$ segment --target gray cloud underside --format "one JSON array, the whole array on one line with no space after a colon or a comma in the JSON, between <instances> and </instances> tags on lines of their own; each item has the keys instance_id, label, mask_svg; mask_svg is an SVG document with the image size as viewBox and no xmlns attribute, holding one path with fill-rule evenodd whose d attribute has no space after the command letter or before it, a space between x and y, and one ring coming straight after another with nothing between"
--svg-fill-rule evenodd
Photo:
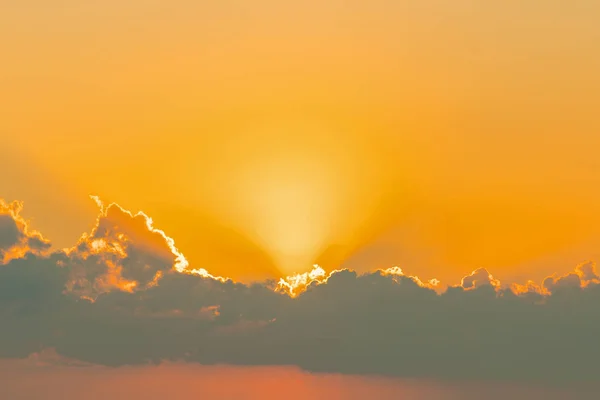
<instances>
[{"instance_id":1,"label":"gray cloud underside","mask_svg":"<svg viewBox=\"0 0 600 400\"><path fill-rule=\"evenodd\" d=\"M69 257L61 252L45 257L27 255L0 268L0 357L24 357L43 348L52 347L65 356L88 362L113 366L172 360L186 360L205 364L224 363L242 365L295 365L310 371L454 379L499 379L556 383L594 381L600 372L600 348L597 344L600 336L600 285L591 285L586 288L567 285L547 296L537 294L515 295L511 290L495 290L491 285L482 285L471 290L455 287L440 295L415 283L411 278L385 276L379 272L358 276L352 271L343 271L332 275L326 284L312 286L297 298L274 292L270 282L248 285L171 272L165 275L158 286L134 293L115 291L103 294L93 303L64 292L70 274Z\"/></svg>"},{"instance_id":2,"label":"gray cloud underside","mask_svg":"<svg viewBox=\"0 0 600 400\"><path fill-rule=\"evenodd\" d=\"M569 276L548 278L541 287L532 285L515 290L505 289L483 268L464 278L461 285L439 294L413 278L396 273L372 272L361 276L350 270L335 271L325 282L313 283L295 299L274 289L277 282L244 284L205 275L178 273L174 267L185 264L169 237L151 227L147 216L132 214L116 206L103 207L93 232L84 235L72 249L48 253L49 242L36 232L28 230L26 221L19 217L16 203L10 208L3 202L5 211L0 221L0 248L12 253L3 266L0 259L0 358L22 358L50 347L62 355L79 361L110 366L134 365L173 360L213 364L258 365L294 365L310 371L458 380L505 380L551 384L595 382L600 373L600 279L592 263L582 264Z\"/></svg>"}]
</instances>

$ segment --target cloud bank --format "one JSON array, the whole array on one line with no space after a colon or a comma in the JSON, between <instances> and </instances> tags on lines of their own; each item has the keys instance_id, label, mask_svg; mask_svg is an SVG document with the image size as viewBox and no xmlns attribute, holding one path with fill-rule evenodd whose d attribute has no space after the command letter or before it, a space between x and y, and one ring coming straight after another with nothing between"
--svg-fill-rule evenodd
<instances>
[{"instance_id":1,"label":"cloud bank","mask_svg":"<svg viewBox=\"0 0 600 400\"><path fill-rule=\"evenodd\" d=\"M348 269L328 273L319 267L308 273L275 281L247 284L211 275L207 270L189 265L170 237L153 226L151 218L142 213L133 214L115 204L105 205L98 200L100 211L95 227L70 248L49 253L49 242L20 217L21 203L0 203L0 245L2 261L0 268L0 358L23 358L47 348L77 362L108 366L159 364L166 360L210 365L295 366L307 371L343 374L373 374L406 378L441 379L454 381L499 380L555 385L594 382L600 372L600 349L596 344L600 333L600 278L593 263L582 264L567 276L550 276L541 283L502 284L483 268L463 278L461 284L441 290L436 280L424 282L396 267L360 275Z\"/></svg>"}]
</instances>

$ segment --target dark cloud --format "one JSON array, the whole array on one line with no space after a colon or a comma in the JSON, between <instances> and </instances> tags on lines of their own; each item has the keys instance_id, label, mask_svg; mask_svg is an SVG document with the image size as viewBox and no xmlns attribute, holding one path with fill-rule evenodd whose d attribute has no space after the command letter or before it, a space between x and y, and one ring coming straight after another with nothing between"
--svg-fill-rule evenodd
<instances>
[{"instance_id":1,"label":"dark cloud","mask_svg":"<svg viewBox=\"0 0 600 400\"><path fill-rule=\"evenodd\" d=\"M39 232L29 229L28 224L20 215L23 205L19 202L6 203L0 198L0 264L7 263L10 259L22 257L27 253L42 254L48 251L50 247L50 242L44 238Z\"/></svg>"},{"instance_id":2,"label":"dark cloud","mask_svg":"<svg viewBox=\"0 0 600 400\"><path fill-rule=\"evenodd\" d=\"M156 285L165 273L173 269L182 270L188 267L187 261L175 247L173 241L161 231L153 227L152 219L142 213L133 214L115 204L104 206L99 199L94 197L101 209L95 226L89 234L84 234L73 248L68 250L69 265L72 269L71 291L94 299L98 294L117 290L132 291L143 290L149 286Z\"/></svg>"},{"instance_id":3,"label":"dark cloud","mask_svg":"<svg viewBox=\"0 0 600 400\"><path fill-rule=\"evenodd\" d=\"M3 250L7 250L19 243L22 239L22 233L19 229L12 215L8 214L0 215L0 248Z\"/></svg>"},{"instance_id":4,"label":"dark cloud","mask_svg":"<svg viewBox=\"0 0 600 400\"><path fill-rule=\"evenodd\" d=\"M151 220L142 214L132 214L115 205L103 208L95 228L68 251L42 255L29 252L0 266L0 357L25 357L44 348L53 348L63 356L83 362L111 366L143 364L175 359L206 364L269 365L295 365L309 371L350 374L374 374L411 378L429 378L464 381L485 379L542 383L548 385L594 382L600 372L600 349L595 345L600 334L600 287L594 264L583 264L565 277L550 277L540 286L533 284L504 286L483 268L465 276L460 285L436 292L435 281L426 283L395 268L363 274L345 269L328 274L321 269L279 282L244 284L213 276L203 270L193 270L166 235L152 227Z\"/></svg>"},{"instance_id":5,"label":"dark cloud","mask_svg":"<svg viewBox=\"0 0 600 400\"><path fill-rule=\"evenodd\" d=\"M473 289L487 285L494 287L498 287L500 284L499 280L494 279L492 275L484 268L481 268L474 271L469 275L462 279L461 286L466 289Z\"/></svg>"}]
</instances>

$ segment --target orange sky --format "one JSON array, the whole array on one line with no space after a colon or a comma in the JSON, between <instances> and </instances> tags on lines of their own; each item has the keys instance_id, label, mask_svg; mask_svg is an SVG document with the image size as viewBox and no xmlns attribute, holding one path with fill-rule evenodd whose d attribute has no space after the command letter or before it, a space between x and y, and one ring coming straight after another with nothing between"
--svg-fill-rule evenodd
<instances>
[{"instance_id":1,"label":"orange sky","mask_svg":"<svg viewBox=\"0 0 600 400\"><path fill-rule=\"evenodd\" d=\"M144 210L175 242L195 267L246 280L304 271L316 260L329 270L342 265L364 270L399 265L412 274L453 283L477 267L486 267L502 280L541 279L549 273L570 271L579 261L598 258L600 181L599 168L600 123L595 113L600 100L600 28L596 22L600 6L593 0L508 2L450 1L303 1L293 5L278 1L181 2L62 0L59 5L39 0L25 0L2 6L0 17L0 114L2 197L26 201L24 214L58 247L70 245L94 223L97 211L87 195L93 193L132 210Z\"/></svg>"},{"instance_id":2,"label":"orange sky","mask_svg":"<svg viewBox=\"0 0 600 400\"><path fill-rule=\"evenodd\" d=\"M288 399L315 399L350 400L374 397L382 400L404 398L423 400L476 399L483 397L492 399L519 398L554 400L566 398L593 398L589 394L583 397L583 393L591 393L588 387L562 389L501 383L473 382L451 383L433 381L333 374L308 373L294 367L261 367L203 366L192 364L167 362L159 365L115 368L109 368L63 358L50 349L33 355L24 360L5 359L0 361L0 370L4 376L3 393L13 398L19 398L25 393L31 398L60 399L79 399L83 391L90 400L110 398L117 399L143 398L148 400L169 398L186 399L209 398L252 400L284 397ZM34 379L39 385L30 385Z\"/></svg>"}]
</instances>

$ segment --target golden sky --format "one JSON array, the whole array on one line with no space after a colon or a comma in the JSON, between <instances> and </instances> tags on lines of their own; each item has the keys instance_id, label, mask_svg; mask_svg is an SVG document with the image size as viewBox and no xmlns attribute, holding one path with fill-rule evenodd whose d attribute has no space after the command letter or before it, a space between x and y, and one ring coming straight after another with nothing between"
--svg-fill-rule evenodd
<instances>
[{"instance_id":1,"label":"golden sky","mask_svg":"<svg viewBox=\"0 0 600 400\"><path fill-rule=\"evenodd\" d=\"M341 1L173 1L19 0L0 7L0 167L3 171L0 197L26 201L25 216L58 247L68 246L92 226L97 210L87 195L94 194L132 210L143 210L173 239L192 264L217 274L252 279L304 271L317 261L328 271L342 265L364 270L399 265L412 274L453 283L477 267L486 267L502 280L541 279L550 273L570 271L576 263L598 256L600 181L600 119L596 116L600 98L600 24L600 3L594 0L489 2L470 0Z\"/></svg>"}]
</instances>

